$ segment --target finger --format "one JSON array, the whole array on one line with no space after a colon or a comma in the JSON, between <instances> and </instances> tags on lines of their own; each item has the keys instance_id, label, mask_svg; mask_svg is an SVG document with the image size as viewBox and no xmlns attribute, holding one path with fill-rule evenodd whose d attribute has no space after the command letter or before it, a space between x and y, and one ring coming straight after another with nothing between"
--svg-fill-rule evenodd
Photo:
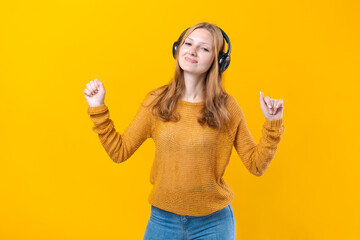
<instances>
[{"instance_id":1,"label":"finger","mask_svg":"<svg viewBox=\"0 0 360 240\"><path fill-rule=\"evenodd\" d=\"M93 86L95 85L90 83L92 82L89 83L86 85L88 90L90 91L90 96L95 95L97 92L96 88L95 91Z\"/></svg>"},{"instance_id":2,"label":"finger","mask_svg":"<svg viewBox=\"0 0 360 240\"><path fill-rule=\"evenodd\" d=\"M97 82L99 86L102 86L104 84L98 79L96 79Z\"/></svg>"},{"instance_id":3,"label":"finger","mask_svg":"<svg viewBox=\"0 0 360 240\"><path fill-rule=\"evenodd\" d=\"M273 109L276 109L277 107L278 100L276 99L272 99Z\"/></svg>"},{"instance_id":4,"label":"finger","mask_svg":"<svg viewBox=\"0 0 360 240\"><path fill-rule=\"evenodd\" d=\"M96 91L97 89L97 88L94 81L90 81L90 85L93 91Z\"/></svg>"},{"instance_id":5,"label":"finger","mask_svg":"<svg viewBox=\"0 0 360 240\"><path fill-rule=\"evenodd\" d=\"M84 93L85 95L90 97L91 95L91 94L90 90L86 89L85 88Z\"/></svg>"},{"instance_id":6,"label":"finger","mask_svg":"<svg viewBox=\"0 0 360 240\"><path fill-rule=\"evenodd\" d=\"M273 104L274 108L274 115L276 113L278 108L278 104L279 100L275 99L274 100Z\"/></svg>"},{"instance_id":7,"label":"finger","mask_svg":"<svg viewBox=\"0 0 360 240\"><path fill-rule=\"evenodd\" d=\"M103 89L104 92L105 90L103 83L99 80L97 78L97 83L99 87L99 91L101 89Z\"/></svg>"},{"instance_id":8,"label":"finger","mask_svg":"<svg viewBox=\"0 0 360 240\"><path fill-rule=\"evenodd\" d=\"M97 90L100 90L99 81L98 79L95 79L94 82L96 86Z\"/></svg>"},{"instance_id":9,"label":"finger","mask_svg":"<svg viewBox=\"0 0 360 240\"><path fill-rule=\"evenodd\" d=\"M87 89L89 90L92 95L94 93L94 91L91 85L91 81L90 83L86 84Z\"/></svg>"},{"instance_id":10,"label":"finger","mask_svg":"<svg viewBox=\"0 0 360 240\"><path fill-rule=\"evenodd\" d=\"M96 94L92 92L88 89L86 89L84 90L85 96L90 97L92 97Z\"/></svg>"},{"instance_id":11,"label":"finger","mask_svg":"<svg viewBox=\"0 0 360 240\"><path fill-rule=\"evenodd\" d=\"M264 100L269 108L271 108L270 98L267 96L264 98Z\"/></svg>"},{"instance_id":12,"label":"finger","mask_svg":"<svg viewBox=\"0 0 360 240\"><path fill-rule=\"evenodd\" d=\"M92 89L90 83L87 83L86 86L86 87L91 93Z\"/></svg>"},{"instance_id":13,"label":"finger","mask_svg":"<svg viewBox=\"0 0 360 240\"><path fill-rule=\"evenodd\" d=\"M274 109L274 102L272 98L269 99L270 105L269 107L270 109L269 108L270 114L273 114L275 110Z\"/></svg>"},{"instance_id":14,"label":"finger","mask_svg":"<svg viewBox=\"0 0 360 240\"><path fill-rule=\"evenodd\" d=\"M283 107L283 99L279 99L278 103L277 104L277 108Z\"/></svg>"},{"instance_id":15,"label":"finger","mask_svg":"<svg viewBox=\"0 0 360 240\"><path fill-rule=\"evenodd\" d=\"M275 108L274 103L274 99L270 98L269 99L269 110L270 114L273 114L275 111L274 106Z\"/></svg>"},{"instance_id":16,"label":"finger","mask_svg":"<svg viewBox=\"0 0 360 240\"><path fill-rule=\"evenodd\" d=\"M264 96L262 92L260 90L260 100L259 98L260 102L260 106L262 106L264 103Z\"/></svg>"}]
</instances>

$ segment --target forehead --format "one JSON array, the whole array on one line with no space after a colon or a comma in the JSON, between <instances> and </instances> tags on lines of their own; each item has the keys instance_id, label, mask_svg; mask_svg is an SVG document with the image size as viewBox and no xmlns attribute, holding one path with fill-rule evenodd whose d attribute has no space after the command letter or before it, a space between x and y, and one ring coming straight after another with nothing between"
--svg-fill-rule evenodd
<instances>
[{"instance_id":1,"label":"forehead","mask_svg":"<svg viewBox=\"0 0 360 240\"><path fill-rule=\"evenodd\" d=\"M203 28L197 28L199 29L195 29L188 37L188 39L201 43L207 44L211 46L212 46L213 39L211 33L207 30Z\"/></svg>"}]
</instances>

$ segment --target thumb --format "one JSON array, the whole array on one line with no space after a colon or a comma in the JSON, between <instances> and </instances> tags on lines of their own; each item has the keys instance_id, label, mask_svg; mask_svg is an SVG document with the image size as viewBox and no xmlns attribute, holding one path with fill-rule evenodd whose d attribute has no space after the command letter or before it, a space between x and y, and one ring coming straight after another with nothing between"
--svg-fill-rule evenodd
<instances>
[{"instance_id":1,"label":"thumb","mask_svg":"<svg viewBox=\"0 0 360 240\"><path fill-rule=\"evenodd\" d=\"M264 104L265 103L264 98L264 96L262 92L260 90L260 104Z\"/></svg>"},{"instance_id":2,"label":"thumb","mask_svg":"<svg viewBox=\"0 0 360 240\"><path fill-rule=\"evenodd\" d=\"M265 100L264 94L260 91L260 100L259 98L260 102L260 105L261 109L266 110L267 108L267 106Z\"/></svg>"}]
</instances>

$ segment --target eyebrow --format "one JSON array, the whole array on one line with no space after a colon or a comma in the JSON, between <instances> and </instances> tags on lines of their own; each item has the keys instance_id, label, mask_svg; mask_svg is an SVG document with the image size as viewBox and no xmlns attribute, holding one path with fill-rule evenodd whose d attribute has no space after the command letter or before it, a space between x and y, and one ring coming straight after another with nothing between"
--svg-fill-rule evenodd
<instances>
[{"instance_id":1,"label":"eyebrow","mask_svg":"<svg viewBox=\"0 0 360 240\"><path fill-rule=\"evenodd\" d=\"M199 43L205 44L210 46L211 45L205 42L201 42ZM192 38L188 37L188 39L193 40Z\"/></svg>"}]
</instances>

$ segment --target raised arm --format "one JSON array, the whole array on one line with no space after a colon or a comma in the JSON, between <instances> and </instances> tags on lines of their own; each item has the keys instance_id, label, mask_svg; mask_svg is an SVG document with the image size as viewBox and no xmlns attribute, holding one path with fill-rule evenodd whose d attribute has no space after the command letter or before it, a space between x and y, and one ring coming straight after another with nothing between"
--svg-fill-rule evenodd
<instances>
[{"instance_id":1,"label":"raised arm","mask_svg":"<svg viewBox=\"0 0 360 240\"><path fill-rule=\"evenodd\" d=\"M235 115L236 129L234 142L234 146L245 167L249 170L249 172L256 176L262 176L268 168L270 164L276 153L278 144L285 129L282 123L282 118L275 120L270 120L266 119L262 129L262 135L258 145L252 136L248 128L245 117L240 107L235 100L232 105L233 113Z\"/></svg>"},{"instance_id":2,"label":"raised arm","mask_svg":"<svg viewBox=\"0 0 360 240\"><path fill-rule=\"evenodd\" d=\"M136 115L133 120L127 128L122 135L116 131L113 121L110 119L110 115L108 107L104 104L97 107L88 107L88 114L90 115L90 119L94 122L93 131L97 133L102 144L109 156L114 162L119 163L126 161L140 146L147 138L151 137L151 126L152 126L150 113L146 107L140 106Z\"/></svg>"},{"instance_id":3,"label":"raised arm","mask_svg":"<svg viewBox=\"0 0 360 240\"><path fill-rule=\"evenodd\" d=\"M282 119L274 120L266 120L263 125L262 132L262 136L260 139L259 144L256 143L249 130L244 116L243 116L241 121L237 129L234 146L238 154L245 166L250 172L256 176L262 176L268 168L270 164L276 153L278 144L284 131L284 126L282 126Z\"/></svg>"},{"instance_id":4,"label":"raised arm","mask_svg":"<svg viewBox=\"0 0 360 240\"><path fill-rule=\"evenodd\" d=\"M105 105L103 101L99 104L92 105L88 99L89 98L93 97L102 92L102 84L101 81L99 85L98 92L95 89L92 95L90 87L88 94L85 93L89 104L88 113L94 124L92 128L93 131L98 134L101 143L109 156L114 162L119 163L126 161L140 146L147 138L151 137L152 120L150 108L142 105L150 99L150 94L147 95L139 107L135 117L126 129L122 135L116 131L113 121L110 118L109 108Z\"/></svg>"}]
</instances>

